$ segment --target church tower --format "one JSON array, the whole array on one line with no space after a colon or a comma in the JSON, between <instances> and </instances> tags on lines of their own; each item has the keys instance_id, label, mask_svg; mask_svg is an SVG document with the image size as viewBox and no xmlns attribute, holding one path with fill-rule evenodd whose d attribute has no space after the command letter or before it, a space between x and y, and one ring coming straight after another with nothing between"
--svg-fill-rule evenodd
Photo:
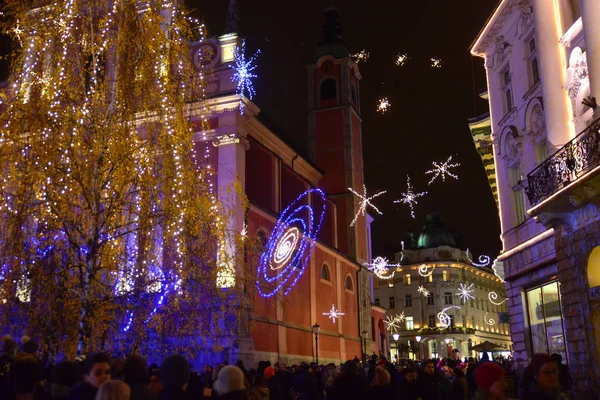
<instances>
[{"instance_id":1,"label":"church tower","mask_svg":"<svg viewBox=\"0 0 600 400\"><path fill-rule=\"evenodd\" d=\"M362 134L360 111L359 84L361 77L357 64L351 59L349 51L342 37L340 11L335 7L327 7L324 12L323 39L317 47L312 64L307 66L308 84L308 146L310 155L315 164L325 172L320 185L327 195L335 201L337 212L337 249L359 264L370 262L370 242L367 217L360 216L354 225L350 226L358 209L356 198L347 188L351 188L359 193L363 193L363 181ZM372 332L371 323L371 285L370 274L362 267L358 273L359 291L358 301L360 312L360 332Z\"/></svg>"}]
</instances>

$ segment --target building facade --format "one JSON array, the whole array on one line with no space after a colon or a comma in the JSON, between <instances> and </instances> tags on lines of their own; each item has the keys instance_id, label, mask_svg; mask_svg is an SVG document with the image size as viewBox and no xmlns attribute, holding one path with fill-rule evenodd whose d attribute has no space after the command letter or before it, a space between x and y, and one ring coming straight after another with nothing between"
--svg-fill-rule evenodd
<instances>
[{"instance_id":1,"label":"building facade","mask_svg":"<svg viewBox=\"0 0 600 400\"><path fill-rule=\"evenodd\" d=\"M430 214L427 219L423 232L415 239L405 241L405 249L396 255L394 274L392 279L377 279L375 286L375 303L386 309L386 320L390 321L399 315L404 318L395 326L388 325L389 334L399 333L398 341L390 339L391 354L400 358L461 358L480 355L470 348L485 341L497 344L508 352L512 350L509 326L505 321L507 306L503 284L489 265L477 266L472 263L472 256L466 251L457 248L455 238L445 227L442 218L436 214ZM470 297L458 296L461 286L469 291ZM447 315L447 319L439 316L442 312Z\"/></svg>"},{"instance_id":2,"label":"building facade","mask_svg":"<svg viewBox=\"0 0 600 400\"><path fill-rule=\"evenodd\" d=\"M527 360L535 353L558 353L569 366L574 379L573 393L576 398L597 398L600 375L598 369L600 316L596 246L600 244L597 180L599 125L595 98L600 94L600 39L596 22L600 20L600 3L594 0L502 0L476 39L471 49L472 55L484 58L487 75L493 150L498 189L503 251L499 258L504 264L515 356Z\"/></svg>"},{"instance_id":3,"label":"building facade","mask_svg":"<svg viewBox=\"0 0 600 400\"><path fill-rule=\"evenodd\" d=\"M207 87L210 131L204 132L205 140L198 143L198 151L208 152L211 163L215 167L219 190L223 199L227 198L227 191L236 181L240 183L250 203L248 210L239 202L229 203L236 210L232 229L239 231L246 225L249 236L256 237L266 243L278 219L285 209L307 190L320 187L325 194L325 203L314 192L303 200L304 204L317 208L324 206L325 212L320 231L305 271L286 296L283 289L265 298L256 288L258 257L248 257L246 266L236 268L236 284L246 284L249 328L227 338L215 338L224 350L220 353L207 351L198 359L199 364L241 359L251 366L262 360L281 361L291 364L314 360L317 355L320 363L340 363L382 347L377 327L383 325L384 310L372 304L372 289L370 275L360 266L370 260L370 219L360 216L354 225L349 226L358 208L347 187L362 190L363 178L360 110L358 96L360 72L350 56L339 30L340 12L335 8L325 9L325 36L307 70L310 155L295 147L273 126L256 105L244 98L244 111L240 110L240 98L232 81L235 47L241 45L238 26L237 1L231 0L225 35L192 45L192 49L212 48L213 59L205 67L211 68L214 74ZM344 314L335 320L326 315L333 307ZM313 331L313 324L319 325L318 348Z\"/></svg>"}]
</instances>

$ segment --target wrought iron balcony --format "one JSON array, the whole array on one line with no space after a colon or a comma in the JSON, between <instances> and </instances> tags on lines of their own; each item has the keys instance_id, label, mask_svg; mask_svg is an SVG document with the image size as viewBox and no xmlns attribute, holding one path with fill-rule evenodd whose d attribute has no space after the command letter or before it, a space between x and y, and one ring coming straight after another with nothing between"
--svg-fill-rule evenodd
<instances>
[{"instance_id":1,"label":"wrought iron balcony","mask_svg":"<svg viewBox=\"0 0 600 400\"><path fill-rule=\"evenodd\" d=\"M526 193L533 208L564 187L577 180L600 164L600 119L596 119L592 124L528 174Z\"/></svg>"}]
</instances>

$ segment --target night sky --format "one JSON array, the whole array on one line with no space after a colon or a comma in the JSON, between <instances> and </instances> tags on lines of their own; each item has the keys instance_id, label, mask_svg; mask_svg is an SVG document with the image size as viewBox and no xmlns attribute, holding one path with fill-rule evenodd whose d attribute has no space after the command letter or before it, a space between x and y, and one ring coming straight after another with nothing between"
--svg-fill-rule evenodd
<instances>
[{"instance_id":1,"label":"night sky","mask_svg":"<svg viewBox=\"0 0 600 400\"><path fill-rule=\"evenodd\" d=\"M336 0L333 4L341 10L344 40L352 53L365 49L371 54L368 62L358 64L363 78L360 86L365 180L369 192L388 190L375 203L384 215L375 215L373 226L373 246L374 256L391 247L398 247L408 228L420 233L427 214L435 209L460 236L462 247L468 247L477 255L480 251L494 257L501 248L498 214L482 163L474 147L467 124L467 119L487 111L487 103L474 95L486 86L482 59L470 57L469 47L497 4L497 0L462 0L453 2L444 0L395 1ZM329 0L309 0L294 2L267 0L239 0L242 37L247 38L248 53L261 49L258 61L255 102L269 118L302 148L306 148L307 124L307 97L305 65L311 63L316 45L321 39L321 26L324 20L323 9L329 4ZM189 6L196 8L205 21L211 36L223 33L229 0L208 1L189 0ZM454 171L460 176L458 181L451 178L426 186L431 177L424 174L434 160L444 162L449 155L462 165ZM406 188L406 174L410 174L415 191L428 191L415 208L416 220L411 219L408 206L392 204ZM392 105L387 114L376 113L376 105L380 97L387 97ZM411 59L402 67L395 66L395 55L405 52ZM430 57L443 59L443 68L430 68Z\"/></svg>"}]
</instances>

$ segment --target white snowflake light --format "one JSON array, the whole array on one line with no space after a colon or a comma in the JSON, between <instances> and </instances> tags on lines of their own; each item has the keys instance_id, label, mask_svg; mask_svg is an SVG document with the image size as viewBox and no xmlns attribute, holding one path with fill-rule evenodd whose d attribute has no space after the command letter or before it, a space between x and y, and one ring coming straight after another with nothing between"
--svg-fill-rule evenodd
<instances>
[{"instance_id":1,"label":"white snowflake light","mask_svg":"<svg viewBox=\"0 0 600 400\"><path fill-rule=\"evenodd\" d=\"M396 63L394 63L398 66L403 66L408 59L409 57L405 54L401 54L403 53L399 54L398 55L396 59Z\"/></svg>"},{"instance_id":2,"label":"white snowflake light","mask_svg":"<svg viewBox=\"0 0 600 400\"><path fill-rule=\"evenodd\" d=\"M487 311L484 317L484 320L486 324L492 326L496 324L496 322L493 318L489 318L488 320L488 313Z\"/></svg>"},{"instance_id":3,"label":"white snowflake light","mask_svg":"<svg viewBox=\"0 0 600 400\"><path fill-rule=\"evenodd\" d=\"M451 309L455 309L459 310L462 308L459 306L450 306L445 308L440 312L437 315L438 320L439 320L441 325L445 328L449 327L451 324L452 319L450 318L452 317L447 314L447 311Z\"/></svg>"},{"instance_id":4,"label":"white snowflake light","mask_svg":"<svg viewBox=\"0 0 600 400\"><path fill-rule=\"evenodd\" d=\"M432 56L431 61L431 66L434 68L441 68L442 64L442 60L441 59L433 58Z\"/></svg>"},{"instance_id":5,"label":"white snowflake light","mask_svg":"<svg viewBox=\"0 0 600 400\"><path fill-rule=\"evenodd\" d=\"M377 213L382 214L377 207L373 205L370 201L375 198L387 192L385 191L381 191L369 197L367 195L367 191L365 185L363 185L363 193L362 195L358 193L351 188L347 188L360 199L359 208L353 220L349 226L354 226L360 215L365 216L367 206L371 206Z\"/></svg>"},{"instance_id":6,"label":"white snowflake light","mask_svg":"<svg viewBox=\"0 0 600 400\"><path fill-rule=\"evenodd\" d=\"M400 199L394 201L394 203L399 203L408 204L411 210L411 215L414 220L415 218L414 209L414 205L418 203L417 198L421 197L427 194L427 192L423 192L417 193L414 192L410 182L410 178L407 174L407 188L406 192L402 193L402 195Z\"/></svg>"},{"instance_id":7,"label":"white snowflake light","mask_svg":"<svg viewBox=\"0 0 600 400\"><path fill-rule=\"evenodd\" d=\"M428 297L430 294L430 292L423 286L419 286L417 291L422 294L423 294L424 297Z\"/></svg>"},{"instance_id":8,"label":"white snowflake light","mask_svg":"<svg viewBox=\"0 0 600 400\"><path fill-rule=\"evenodd\" d=\"M488 298L491 303L495 305L499 306L508 301L508 298L505 298L503 301L499 302L494 301L498 299L498 295L496 292L492 291L488 293Z\"/></svg>"},{"instance_id":9,"label":"white snowflake light","mask_svg":"<svg viewBox=\"0 0 600 400\"><path fill-rule=\"evenodd\" d=\"M473 266L480 267L485 267L489 265L491 260L489 256L485 255L480 255L477 263L472 260L471 258L469 249L467 249L466 254L467 259Z\"/></svg>"},{"instance_id":10,"label":"white snowflake light","mask_svg":"<svg viewBox=\"0 0 600 400\"><path fill-rule=\"evenodd\" d=\"M459 292L455 294L460 297L465 304L467 300L476 298L472 295L472 294L474 290L473 288L472 290L473 284L471 284L467 287L465 283L460 283L459 286Z\"/></svg>"},{"instance_id":11,"label":"white snowflake light","mask_svg":"<svg viewBox=\"0 0 600 400\"><path fill-rule=\"evenodd\" d=\"M400 321L395 318L397 317L387 316L385 322L384 320L387 330L390 332L394 331L395 332L399 330L400 326Z\"/></svg>"},{"instance_id":12,"label":"white snowflake light","mask_svg":"<svg viewBox=\"0 0 600 400\"><path fill-rule=\"evenodd\" d=\"M395 272L392 268L391 273L389 268L399 267L401 264L390 264L388 259L384 257L376 257L371 264L362 264L365 266L377 276L381 279L389 279L393 278Z\"/></svg>"},{"instance_id":13,"label":"white snowflake light","mask_svg":"<svg viewBox=\"0 0 600 400\"><path fill-rule=\"evenodd\" d=\"M254 64L257 57L260 53L259 49L250 59L246 59L246 54L245 40L243 40L241 46L236 47L234 58L234 68L235 72L230 79L237 84L237 93L241 96L240 103L240 111L243 115L243 99L246 92L248 98L252 99L255 94L255 91L253 86L252 79L258 77L253 71L258 67Z\"/></svg>"},{"instance_id":14,"label":"white snowflake light","mask_svg":"<svg viewBox=\"0 0 600 400\"><path fill-rule=\"evenodd\" d=\"M430 271L429 268L429 266L425 264L421 264L423 265L419 266L418 272L421 276L425 277L429 277L433 272L433 266Z\"/></svg>"},{"instance_id":15,"label":"white snowflake light","mask_svg":"<svg viewBox=\"0 0 600 400\"><path fill-rule=\"evenodd\" d=\"M391 104L388 100L387 98L384 98L380 99L378 104L377 107L377 111L383 114L388 111L388 110L391 106Z\"/></svg>"},{"instance_id":16,"label":"white snowflake light","mask_svg":"<svg viewBox=\"0 0 600 400\"><path fill-rule=\"evenodd\" d=\"M324 315L328 315L329 318L332 319L333 323L337 322L336 321L336 319L338 319L342 316L346 314L344 313L343 313L338 310L337 311L335 307L332 303L332 307L330 311L325 313L321 313Z\"/></svg>"},{"instance_id":17,"label":"white snowflake light","mask_svg":"<svg viewBox=\"0 0 600 400\"><path fill-rule=\"evenodd\" d=\"M444 183L446 175L455 178L453 179L458 179L458 176L450 172L449 169L460 166L459 163L450 164L451 159L452 161L452 156L449 156L447 160L443 163L438 164L438 163L434 161L432 162L434 169L429 170L424 173L429 174L434 174L428 185L431 185L440 175Z\"/></svg>"},{"instance_id":18,"label":"white snowflake light","mask_svg":"<svg viewBox=\"0 0 600 400\"><path fill-rule=\"evenodd\" d=\"M359 52L354 54L351 54L351 57L357 65L360 61L362 61L366 62L367 61L369 57L369 53L364 49Z\"/></svg>"}]
</instances>

